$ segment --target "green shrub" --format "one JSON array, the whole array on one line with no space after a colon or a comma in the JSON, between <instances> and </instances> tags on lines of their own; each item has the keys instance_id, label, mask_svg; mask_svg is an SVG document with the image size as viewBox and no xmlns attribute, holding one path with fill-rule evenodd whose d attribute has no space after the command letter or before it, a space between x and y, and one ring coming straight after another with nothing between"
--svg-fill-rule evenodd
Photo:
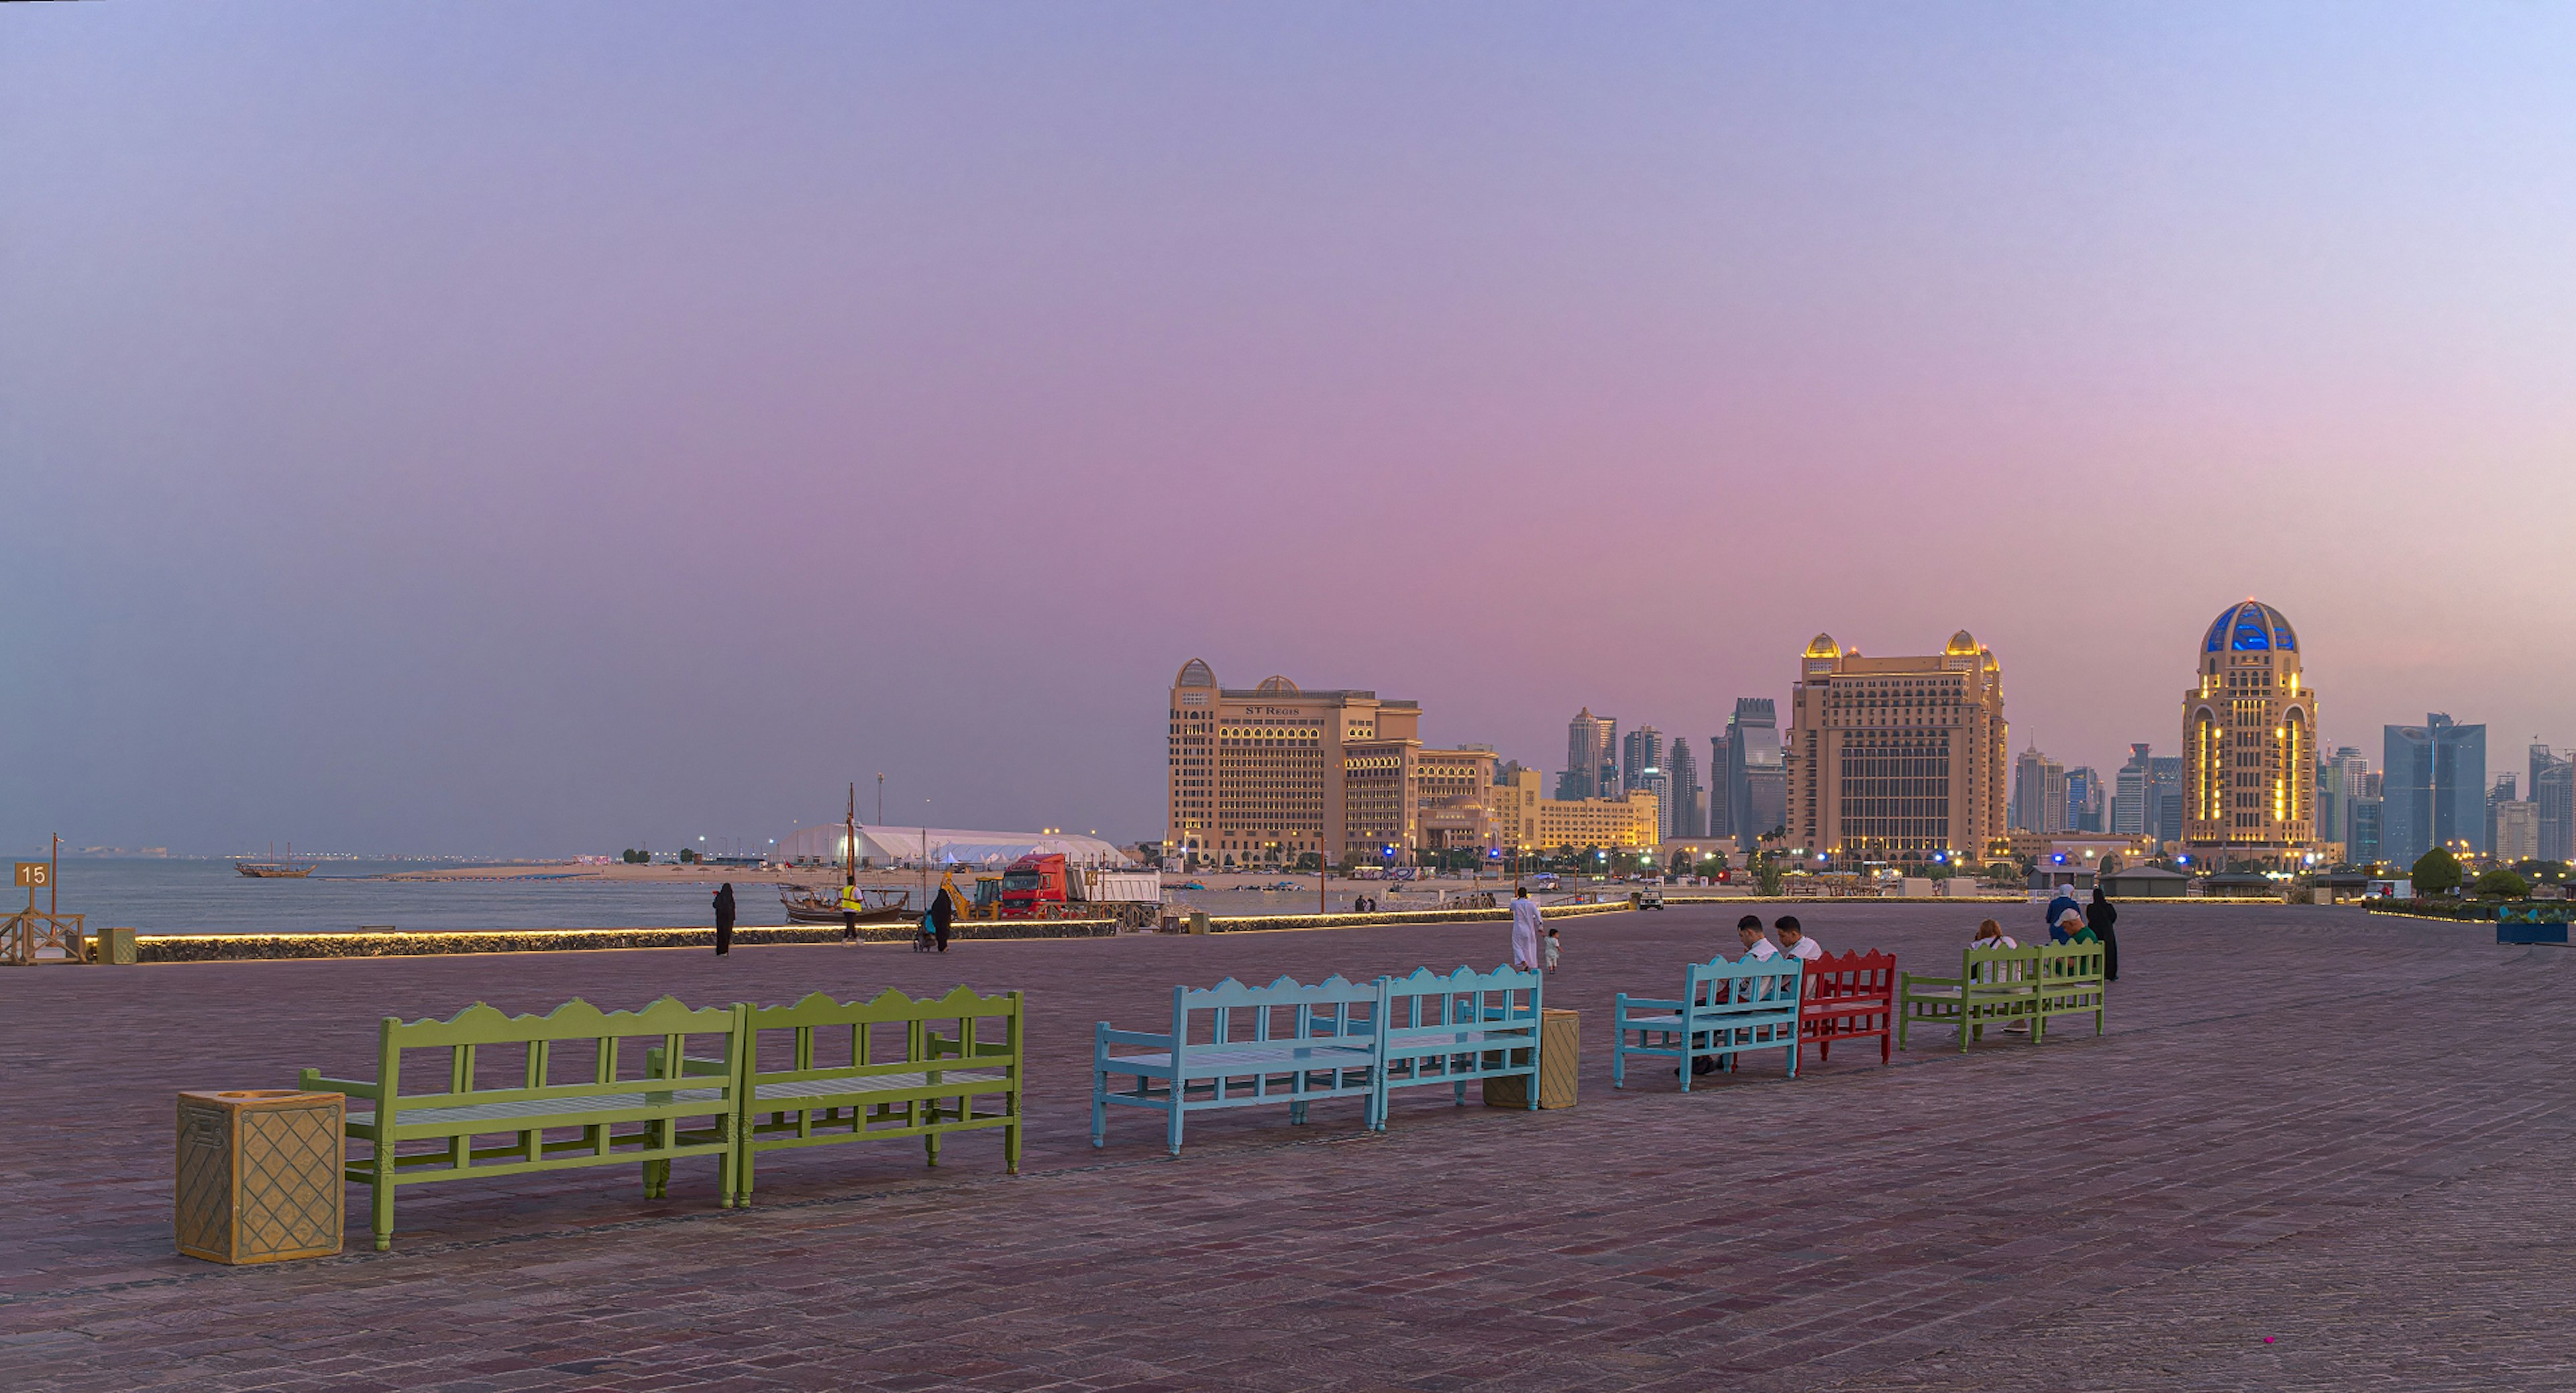
<instances>
[{"instance_id":1,"label":"green shrub","mask_svg":"<svg viewBox=\"0 0 2576 1393\"><path fill-rule=\"evenodd\" d=\"M2410 878L2414 890L2419 893L2439 893L2456 889L2463 881L2462 869L2456 857L2447 849L2436 847L2423 854L2411 867Z\"/></svg>"},{"instance_id":2,"label":"green shrub","mask_svg":"<svg viewBox=\"0 0 2576 1393\"><path fill-rule=\"evenodd\" d=\"M2511 869L2499 867L2481 874L2472 886L2472 893L2481 899L2520 900L2529 894L2530 884L2525 878Z\"/></svg>"}]
</instances>

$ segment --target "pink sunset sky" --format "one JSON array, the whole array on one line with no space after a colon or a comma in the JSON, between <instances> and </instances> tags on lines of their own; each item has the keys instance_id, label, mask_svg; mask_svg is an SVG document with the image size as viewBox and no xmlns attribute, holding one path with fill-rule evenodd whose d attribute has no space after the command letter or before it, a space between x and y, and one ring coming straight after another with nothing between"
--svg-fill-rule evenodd
<instances>
[{"instance_id":1,"label":"pink sunset sky","mask_svg":"<svg viewBox=\"0 0 2576 1393\"><path fill-rule=\"evenodd\" d=\"M2379 756L2380 727L2438 710L2488 724L2491 768L2518 768L2530 737L2575 745L2576 10L2525 5L617 5L0 6L0 652L0 838L225 852L255 845L537 855L785 833L883 770L893 820L1159 834L1165 686L1193 655L1239 686L1273 674L1422 701L1426 736L1556 768L1577 706L1702 740L1742 695L1785 696L1799 648L1820 629L1872 653L1929 652L1963 626L2000 653L2015 744L2110 769L2135 739L2172 749L2199 636L2225 604L2255 594L2299 626L2328 739Z\"/></svg>"}]
</instances>

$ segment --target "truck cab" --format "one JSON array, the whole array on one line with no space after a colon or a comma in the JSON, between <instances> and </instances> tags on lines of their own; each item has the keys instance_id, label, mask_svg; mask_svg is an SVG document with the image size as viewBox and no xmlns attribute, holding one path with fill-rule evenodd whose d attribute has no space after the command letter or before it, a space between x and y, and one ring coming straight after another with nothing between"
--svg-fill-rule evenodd
<instances>
[{"instance_id":1,"label":"truck cab","mask_svg":"<svg viewBox=\"0 0 2576 1393\"><path fill-rule=\"evenodd\" d=\"M1069 887L1067 858L1061 854L1045 854L1020 857L1005 869L1000 886L1000 918L1037 918L1058 915L1077 893Z\"/></svg>"}]
</instances>

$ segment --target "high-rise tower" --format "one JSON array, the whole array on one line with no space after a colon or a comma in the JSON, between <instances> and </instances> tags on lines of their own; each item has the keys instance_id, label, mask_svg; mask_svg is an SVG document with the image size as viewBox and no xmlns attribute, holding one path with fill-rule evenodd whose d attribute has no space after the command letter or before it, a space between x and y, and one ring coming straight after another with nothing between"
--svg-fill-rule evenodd
<instances>
[{"instance_id":1,"label":"high-rise tower","mask_svg":"<svg viewBox=\"0 0 2576 1393\"><path fill-rule=\"evenodd\" d=\"M2273 608L2250 599L2223 612L2207 630L2200 654L2198 684L2185 695L2183 721L2185 776L2183 851L2197 863L2249 862L2273 867L2297 863L2316 843L2317 698L2304 679L2299 641L2288 621Z\"/></svg>"}]
</instances>

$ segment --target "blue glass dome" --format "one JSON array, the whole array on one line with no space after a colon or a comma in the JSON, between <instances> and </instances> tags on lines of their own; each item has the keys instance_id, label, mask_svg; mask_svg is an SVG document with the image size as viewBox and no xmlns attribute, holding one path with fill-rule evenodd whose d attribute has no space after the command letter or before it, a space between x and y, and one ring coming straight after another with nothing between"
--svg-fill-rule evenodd
<instances>
[{"instance_id":1,"label":"blue glass dome","mask_svg":"<svg viewBox=\"0 0 2576 1393\"><path fill-rule=\"evenodd\" d=\"M2209 629L2203 651L2211 653L2223 651L2298 651L2296 634L2286 618L2268 605L2250 599L2221 613Z\"/></svg>"}]
</instances>

